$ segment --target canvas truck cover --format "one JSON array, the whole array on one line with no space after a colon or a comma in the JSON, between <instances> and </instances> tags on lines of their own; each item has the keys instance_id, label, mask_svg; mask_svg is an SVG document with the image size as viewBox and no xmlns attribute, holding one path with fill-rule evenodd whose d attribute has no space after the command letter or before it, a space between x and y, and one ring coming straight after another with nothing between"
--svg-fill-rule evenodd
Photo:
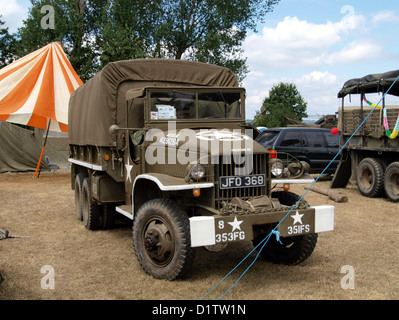
<instances>
[{"instance_id":1,"label":"canvas truck cover","mask_svg":"<svg viewBox=\"0 0 399 320\"><path fill-rule=\"evenodd\" d=\"M399 75L399 70L397 70L379 74L371 74L361 78L357 78L349 80L344 83L343 87L338 94L338 98L342 98L349 94L359 94L363 92L368 93L386 92ZM392 95L399 96L399 82L397 82L391 89L388 93Z\"/></svg>"},{"instance_id":2,"label":"canvas truck cover","mask_svg":"<svg viewBox=\"0 0 399 320\"><path fill-rule=\"evenodd\" d=\"M69 144L79 145L112 146L113 138L109 131L111 125L116 124L122 127L126 127L126 94L127 90L149 86L204 86L227 87L238 87L238 80L232 71L226 68L198 62L161 59L139 59L114 62L110 63L78 89L70 96L68 121L69 129Z\"/></svg>"}]
</instances>

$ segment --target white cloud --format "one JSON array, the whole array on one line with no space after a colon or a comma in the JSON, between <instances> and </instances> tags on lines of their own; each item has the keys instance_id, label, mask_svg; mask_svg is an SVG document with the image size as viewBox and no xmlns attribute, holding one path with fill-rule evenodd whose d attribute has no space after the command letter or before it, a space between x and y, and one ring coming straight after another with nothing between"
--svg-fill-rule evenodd
<instances>
[{"instance_id":1,"label":"white cloud","mask_svg":"<svg viewBox=\"0 0 399 320\"><path fill-rule=\"evenodd\" d=\"M397 15L395 11L385 10L383 10L374 16L371 21L372 21L373 24L378 24L388 22L399 22L399 15Z\"/></svg>"},{"instance_id":2,"label":"white cloud","mask_svg":"<svg viewBox=\"0 0 399 320\"><path fill-rule=\"evenodd\" d=\"M21 1L13 0L0 0L1 16L1 20L5 22L5 27L9 27L9 32L14 33L18 28L22 26L22 21L27 18L28 10L27 6L21 6ZM29 6L29 2L25 1L23 2L27 3Z\"/></svg>"},{"instance_id":3,"label":"white cloud","mask_svg":"<svg viewBox=\"0 0 399 320\"><path fill-rule=\"evenodd\" d=\"M348 64L356 62L366 61L374 59L379 57L383 52L383 46L379 44L376 40L369 40L364 39L360 40L356 40L351 42L340 51L331 53L327 58L326 61L329 64L335 65L340 64Z\"/></svg>"},{"instance_id":4,"label":"white cloud","mask_svg":"<svg viewBox=\"0 0 399 320\"><path fill-rule=\"evenodd\" d=\"M308 73L310 74L305 74L296 81L300 84L307 85L309 84L313 86L313 85L317 83L324 86L325 85L330 85L335 84L337 80L337 76L328 72L312 71L314 72Z\"/></svg>"},{"instance_id":5,"label":"white cloud","mask_svg":"<svg viewBox=\"0 0 399 320\"><path fill-rule=\"evenodd\" d=\"M0 0L0 7L2 8L2 12L1 14L2 16L6 16L14 14L19 13L24 10L17 2L16 0Z\"/></svg>"},{"instance_id":6,"label":"white cloud","mask_svg":"<svg viewBox=\"0 0 399 320\"><path fill-rule=\"evenodd\" d=\"M329 58L329 50L334 46L341 42L343 37L352 31L359 30L363 30L365 25L365 18L360 15L345 15L339 22L334 22L328 21L323 24L316 24L304 20L300 20L296 17L285 17L283 21L279 22L275 28L265 27L260 34L254 34L248 37L244 43L244 49L250 65L258 63L271 68L290 68L300 66L313 67L318 67L324 64Z\"/></svg>"},{"instance_id":7,"label":"white cloud","mask_svg":"<svg viewBox=\"0 0 399 320\"><path fill-rule=\"evenodd\" d=\"M247 90L247 114L249 119L259 108L263 100L267 95L272 86L280 82L294 83L303 97L308 103L308 114L332 114L336 112L339 104L336 95L345 80L336 75L344 69L354 68L360 63L364 69L365 62L377 61L385 61L379 57L387 54L384 46L387 42L387 38L381 39L374 23L381 25L382 21L393 21L399 17L393 11L382 11L374 15L373 21L368 20L363 16L350 10L338 22L328 21L319 24L287 16L274 27L264 27L259 34L251 34L244 43L244 49L250 71L243 83Z\"/></svg>"}]
</instances>

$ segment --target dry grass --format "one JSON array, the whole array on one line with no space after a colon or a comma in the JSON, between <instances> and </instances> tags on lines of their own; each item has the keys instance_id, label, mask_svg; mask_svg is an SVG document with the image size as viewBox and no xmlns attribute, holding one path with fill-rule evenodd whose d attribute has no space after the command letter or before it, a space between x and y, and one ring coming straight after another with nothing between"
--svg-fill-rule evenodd
<instances>
[{"instance_id":1,"label":"dry grass","mask_svg":"<svg viewBox=\"0 0 399 320\"><path fill-rule=\"evenodd\" d=\"M70 187L69 171L60 171L56 173L42 173L39 179L32 179L32 173L0 174L0 194L1 200L0 227L15 235L30 235L28 239L4 239L0 241L0 272L4 279L0 285L0 299L132 299L137 300L200 299L253 249L249 243L231 245L224 251L214 253L198 250L196 260L191 272L184 280L170 282L153 279L142 271L133 253L130 226L126 224L112 230L91 232L86 230L81 222L75 218L73 193ZM324 196L310 191L305 199L312 205L332 204L336 206L335 231L320 234L315 251L309 259L299 266L291 267L275 265L258 260L254 265L224 299L377 299L399 299L398 242L398 206L383 198L373 199L362 197L353 186L342 190L349 198L348 203L335 203ZM230 287L255 256L254 252L249 259L206 298L215 300ZM353 266L355 273L355 289L341 289L341 268L345 265ZM50 264L55 270L55 289L42 289L40 284L43 275L40 268ZM301 184L291 189L301 195L305 190ZM329 182L317 182L323 186L328 186Z\"/></svg>"}]
</instances>

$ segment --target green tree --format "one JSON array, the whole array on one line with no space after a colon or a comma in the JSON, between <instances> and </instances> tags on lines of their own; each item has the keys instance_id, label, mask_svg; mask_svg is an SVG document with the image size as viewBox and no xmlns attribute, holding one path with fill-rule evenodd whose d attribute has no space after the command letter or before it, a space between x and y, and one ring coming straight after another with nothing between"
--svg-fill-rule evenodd
<instances>
[{"instance_id":1,"label":"green tree","mask_svg":"<svg viewBox=\"0 0 399 320\"><path fill-rule=\"evenodd\" d=\"M164 19L161 24L158 34L157 45L162 47L169 57L177 59L183 58L225 66L231 68L241 81L248 71L241 47L243 41L247 34L247 30L256 30L256 26L259 21L264 21L265 16L280 0L233 0L229 1L215 0L202 1L198 0L164 0Z\"/></svg>"},{"instance_id":2,"label":"green tree","mask_svg":"<svg viewBox=\"0 0 399 320\"><path fill-rule=\"evenodd\" d=\"M21 57L53 41L61 42L71 63L83 81L87 80L108 63L117 60L151 57L194 60L229 67L242 81L248 71L246 60L243 56L242 45L248 30L256 30L257 23L264 21L266 15L281 0L232 0L227 2L220 0L87 0L31 0L31 6L28 17L18 32L19 37L17 55ZM41 21L45 15L42 10L45 4L54 7L54 28L42 29Z\"/></svg>"},{"instance_id":3,"label":"green tree","mask_svg":"<svg viewBox=\"0 0 399 320\"><path fill-rule=\"evenodd\" d=\"M128 59L132 59L150 57L154 55L154 36L158 29L162 13L162 0L155 0L151 1L145 0L116 0L109 1L102 14L102 20L99 27L96 39L99 48L101 65L104 66L109 62Z\"/></svg>"},{"instance_id":4,"label":"green tree","mask_svg":"<svg viewBox=\"0 0 399 320\"><path fill-rule=\"evenodd\" d=\"M285 118L287 117L301 122L303 118L307 117L306 108L307 110L307 104L297 89L295 84L285 83L282 82L272 87L270 91L269 96L264 99L260 113L258 110L252 125L258 126L262 126L270 128L275 127L286 127L290 122Z\"/></svg>"},{"instance_id":5,"label":"green tree","mask_svg":"<svg viewBox=\"0 0 399 320\"><path fill-rule=\"evenodd\" d=\"M1 20L1 14L0 17L0 68L1 68L7 65L15 60L15 56L13 52L14 50L15 44L15 40L16 42L14 35L9 34L8 29L9 28L1 28L1 26L5 24L5 22Z\"/></svg>"},{"instance_id":6,"label":"green tree","mask_svg":"<svg viewBox=\"0 0 399 320\"><path fill-rule=\"evenodd\" d=\"M86 2L81 0L31 0L31 6L28 17L24 22L24 26L18 30L19 39L16 51L17 55L21 57L50 43L56 41L61 43L72 65L84 82L98 71L99 65L97 59L96 47L91 36L95 27L94 22L97 21L93 18L94 10L87 10ZM54 28L43 28L42 19L49 13L42 9L45 5L49 5L54 8ZM101 1L93 1L93 3L99 4Z\"/></svg>"}]
</instances>

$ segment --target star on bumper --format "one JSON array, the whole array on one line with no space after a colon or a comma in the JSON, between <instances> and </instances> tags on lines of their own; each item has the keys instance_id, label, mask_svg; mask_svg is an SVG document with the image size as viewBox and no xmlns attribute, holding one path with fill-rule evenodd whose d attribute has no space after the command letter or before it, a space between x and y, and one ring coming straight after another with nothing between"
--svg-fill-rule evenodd
<instances>
[{"instance_id":1,"label":"star on bumper","mask_svg":"<svg viewBox=\"0 0 399 320\"><path fill-rule=\"evenodd\" d=\"M298 223L302 224L302 220L301 220L304 214L299 214L298 210L297 210L295 215L291 215L291 216L294 220L293 224L294 226L297 222Z\"/></svg>"},{"instance_id":2,"label":"star on bumper","mask_svg":"<svg viewBox=\"0 0 399 320\"><path fill-rule=\"evenodd\" d=\"M242 220L243 221L239 221L238 222L237 217L235 217L233 222L228 222L228 224L229 224L233 227L232 231L233 233L236 229L241 230L240 224L244 221Z\"/></svg>"}]
</instances>

